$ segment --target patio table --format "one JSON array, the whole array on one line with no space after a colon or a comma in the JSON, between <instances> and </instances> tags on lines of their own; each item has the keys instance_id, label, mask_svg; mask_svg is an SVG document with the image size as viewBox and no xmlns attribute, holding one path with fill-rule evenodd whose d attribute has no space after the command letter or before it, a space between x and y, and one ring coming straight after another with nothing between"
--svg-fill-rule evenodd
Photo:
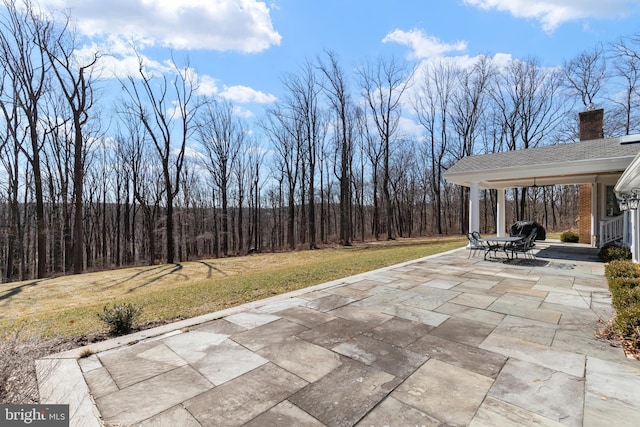
<instances>
[{"instance_id":1,"label":"patio table","mask_svg":"<svg viewBox=\"0 0 640 427\"><path fill-rule=\"evenodd\" d=\"M478 240L481 242L487 243L487 247L485 250L484 259L486 260L488 253L493 251L494 253L498 250L502 250L509 259L508 253L506 249L509 244L521 241L525 238L521 236L507 236L505 237L484 237Z\"/></svg>"}]
</instances>

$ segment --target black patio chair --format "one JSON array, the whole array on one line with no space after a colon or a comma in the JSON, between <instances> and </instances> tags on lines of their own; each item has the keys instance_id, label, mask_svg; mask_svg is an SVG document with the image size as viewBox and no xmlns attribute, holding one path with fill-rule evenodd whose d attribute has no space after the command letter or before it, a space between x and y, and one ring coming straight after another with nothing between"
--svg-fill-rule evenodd
<instances>
[{"instance_id":1,"label":"black patio chair","mask_svg":"<svg viewBox=\"0 0 640 427\"><path fill-rule=\"evenodd\" d=\"M511 243L506 249L511 252L513 259L514 255L517 259L519 253L524 254L525 258L530 257L534 260L536 259L535 256L531 250L534 246L537 233L537 229L533 228L526 237L519 241Z\"/></svg>"},{"instance_id":2,"label":"black patio chair","mask_svg":"<svg viewBox=\"0 0 640 427\"><path fill-rule=\"evenodd\" d=\"M481 251L484 253L487 249L483 242L480 241L480 236L478 232L472 232L467 234L467 237L469 241L469 245L467 249L469 249L469 254L468 258L475 255L477 251Z\"/></svg>"}]
</instances>

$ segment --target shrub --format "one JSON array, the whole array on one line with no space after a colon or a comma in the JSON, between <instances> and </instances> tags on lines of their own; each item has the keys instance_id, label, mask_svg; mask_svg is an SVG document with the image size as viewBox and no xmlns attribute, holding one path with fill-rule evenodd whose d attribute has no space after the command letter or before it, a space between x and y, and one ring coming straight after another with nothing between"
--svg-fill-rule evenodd
<instances>
[{"instance_id":1,"label":"shrub","mask_svg":"<svg viewBox=\"0 0 640 427\"><path fill-rule=\"evenodd\" d=\"M560 238L561 242L573 243L577 243L579 240L579 234L574 231L570 230L568 230L561 233Z\"/></svg>"},{"instance_id":2,"label":"shrub","mask_svg":"<svg viewBox=\"0 0 640 427\"><path fill-rule=\"evenodd\" d=\"M617 333L631 345L635 350L640 349L640 304L634 304L624 307L616 307L616 316L614 322L614 327Z\"/></svg>"},{"instance_id":3,"label":"shrub","mask_svg":"<svg viewBox=\"0 0 640 427\"><path fill-rule=\"evenodd\" d=\"M640 286L640 278L634 277L613 277L608 280L609 290L610 288L611 292L615 292L620 289L632 289Z\"/></svg>"},{"instance_id":4,"label":"shrub","mask_svg":"<svg viewBox=\"0 0 640 427\"><path fill-rule=\"evenodd\" d=\"M616 260L631 260L631 254L630 249L624 246L612 245L606 245L600 249L598 255L602 261L606 262L610 262Z\"/></svg>"},{"instance_id":5,"label":"shrub","mask_svg":"<svg viewBox=\"0 0 640 427\"><path fill-rule=\"evenodd\" d=\"M640 306L640 289L636 281L636 286L632 287L627 287L623 286L612 290L612 304L616 309L620 309L630 307L634 305Z\"/></svg>"},{"instance_id":6,"label":"shrub","mask_svg":"<svg viewBox=\"0 0 640 427\"><path fill-rule=\"evenodd\" d=\"M114 304L112 307L104 306L103 313L98 314L99 319L108 324L109 326L110 333L114 335L122 335L130 332L134 323L142 312L142 308L130 303L123 303L121 304Z\"/></svg>"},{"instance_id":7,"label":"shrub","mask_svg":"<svg viewBox=\"0 0 640 427\"><path fill-rule=\"evenodd\" d=\"M630 347L636 352L640 349L640 268L632 262L627 260L613 260L605 268L605 273L612 296L612 304L616 313L613 323L613 327L615 331L625 342Z\"/></svg>"},{"instance_id":8,"label":"shrub","mask_svg":"<svg viewBox=\"0 0 640 427\"><path fill-rule=\"evenodd\" d=\"M605 268L605 277L610 281L615 278L636 278L640 277L640 269L637 264L627 260L615 260L608 263Z\"/></svg>"}]
</instances>

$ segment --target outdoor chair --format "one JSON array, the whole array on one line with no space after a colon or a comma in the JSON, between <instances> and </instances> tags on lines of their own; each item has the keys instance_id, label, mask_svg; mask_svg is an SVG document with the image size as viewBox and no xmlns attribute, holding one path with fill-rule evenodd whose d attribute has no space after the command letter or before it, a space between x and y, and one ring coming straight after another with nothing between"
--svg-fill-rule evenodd
<instances>
[{"instance_id":1,"label":"outdoor chair","mask_svg":"<svg viewBox=\"0 0 640 427\"><path fill-rule=\"evenodd\" d=\"M506 249L510 251L513 259L514 255L517 259L518 253L522 253L525 257L525 258L530 257L535 260L535 256L531 250L535 244L535 240L537 233L537 231L534 227L525 238L520 241L511 243Z\"/></svg>"},{"instance_id":2,"label":"outdoor chair","mask_svg":"<svg viewBox=\"0 0 640 427\"><path fill-rule=\"evenodd\" d=\"M467 233L467 237L469 241L468 250L469 248L469 254L468 258L475 255L477 251L482 251L483 253L488 249L480 240L480 236L478 232Z\"/></svg>"}]
</instances>

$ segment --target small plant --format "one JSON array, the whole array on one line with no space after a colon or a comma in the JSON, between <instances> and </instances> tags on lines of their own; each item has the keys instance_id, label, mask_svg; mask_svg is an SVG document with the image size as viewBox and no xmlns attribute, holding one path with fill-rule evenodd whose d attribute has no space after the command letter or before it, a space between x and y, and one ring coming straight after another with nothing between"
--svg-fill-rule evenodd
<instances>
[{"instance_id":1,"label":"small plant","mask_svg":"<svg viewBox=\"0 0 640 427\"><path fill-rule=\"evenodd\" d=\"M624 246L614 245L606 245L601 248L598 254L601 260L605 262L609 262L617 260L631 260L631 254L630 249Z\"/></svg>"},{"instance_id":2,"label":"small plant","mask_svg":"<svg viewBox=\"0 0 640 427\"><path fill-rule=\"evenodd\" d=\"M112 307L104 306L103 312L98 314L99 319L109 325L110 333L114 335L121 335L126 334L131 331L133 323L135 322L142 312L142 308L130 303L123 303L119 304L114 304Z\"/></svg>"},{"instance_id":3,"label":"small plant","mask_svg":"<svg viewBox=\"0 0 640 427\"><path fill-rule=\"evenodd\" d=\"M579 234L572 230L568 230L561 233L560 238L561 242L572 243L577 243L579 240Z\"/></svg>"},{"instance_id":4,"label":"small plant","mask_svg":"<svg viewBox=\"0 0 640 427\"><path fill-rule=\"evenodd\" d=\"M615 278L640 278L640 269L638 265L628 260L615 260L608 263L605 268L605 277L610 281Z\"/></svg>"},{"instance_id":5,"label":"small plant","mask_svg":"<svg viewBox=\"0 0 640 427\"><path fill-rule=\"evenodd\" d=\"M80 353L80 358L86 358L94 354L94 351L87 347Z\"/></svg>"}]
</instances>

